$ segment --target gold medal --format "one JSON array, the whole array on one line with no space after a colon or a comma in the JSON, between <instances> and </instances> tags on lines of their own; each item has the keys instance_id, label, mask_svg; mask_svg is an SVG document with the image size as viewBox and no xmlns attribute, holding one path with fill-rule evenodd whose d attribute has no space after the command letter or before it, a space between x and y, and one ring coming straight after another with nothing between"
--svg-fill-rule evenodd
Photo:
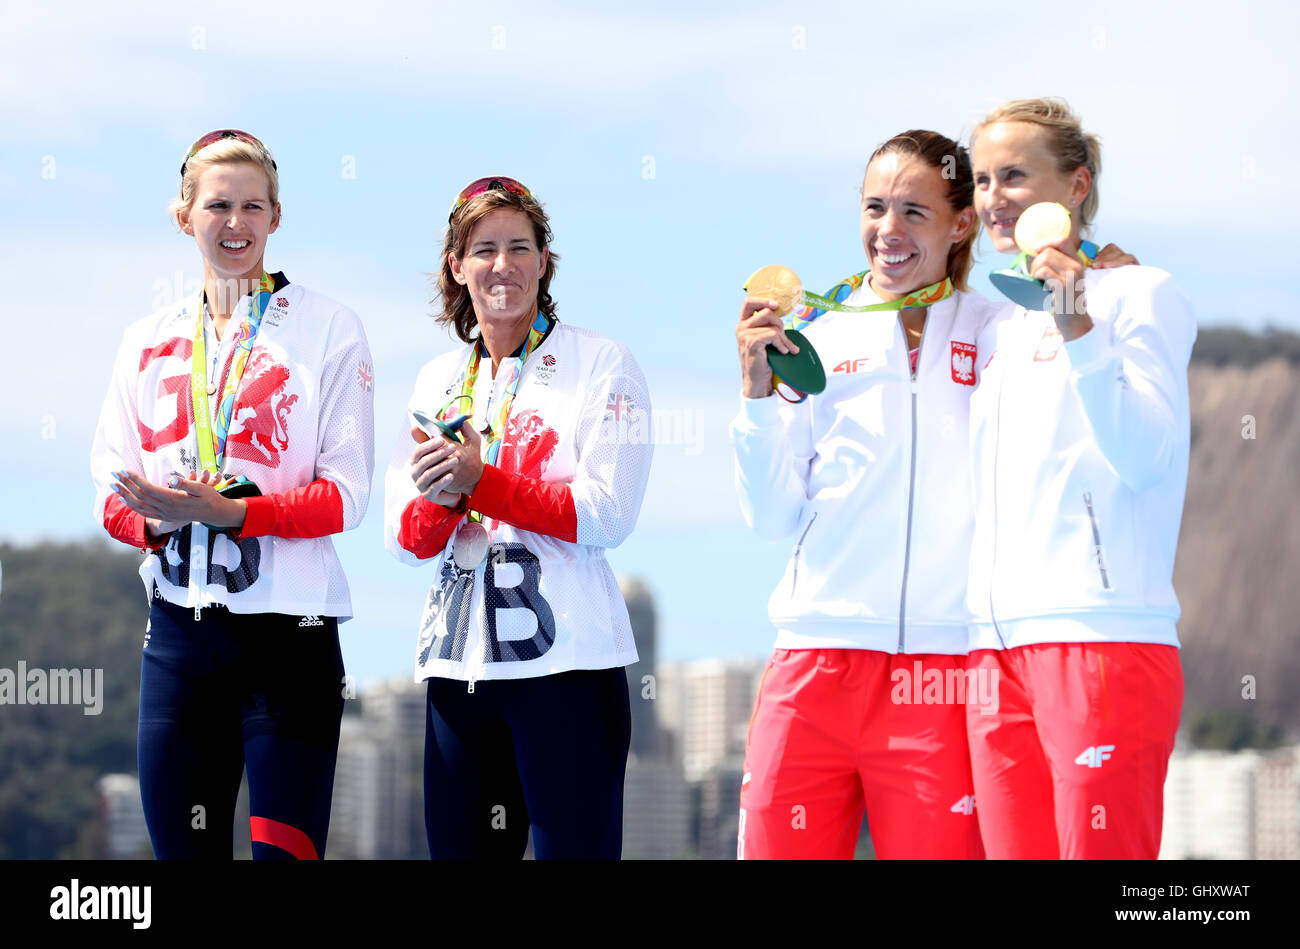
<instances>
[{"instance_id":1,"label":"gold medal","mask_svg":"<svg viewBox=\"0 0 1300 949\"><path fill-rule=\"evenodd\" d=\"M777 317L783 317L793 310L795 306L802 303L803 290L800 279L791 269L778 265L770 265L761 268L753 273L745 283L744 288L750 298L776 300L779 304L775 312Z\"/></svg>"},{"instance_id":2,"label":"gold medal","mask_svg":"<svg viewBox=\"0 0 1300 949\"><path fill-rule=\"evenodd\" d=\"M1070 212L1061 204L1054 202L1040 202L1026 208L1017 221L1014 233L1016 243L1022 251L1032 256L1037 255L1044 246L1056 243L1069 237L1071 229Z\"/></svg>"}]
</instances>

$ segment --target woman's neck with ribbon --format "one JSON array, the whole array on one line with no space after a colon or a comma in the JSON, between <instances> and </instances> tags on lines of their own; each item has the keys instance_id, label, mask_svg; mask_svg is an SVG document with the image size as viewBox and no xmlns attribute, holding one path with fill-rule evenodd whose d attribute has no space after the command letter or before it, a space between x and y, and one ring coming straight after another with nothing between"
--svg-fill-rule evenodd
<instances>
[{"instance_id":1,"label":"woman's neck with ribbon","mask_svg":"<svg viewBox=\"0 0 1300 949\"><path fill-rule=\"evenodd\" d=\"M901 310L923 309L950 297L954 290L951 280L947 277L937 282L902 295L891 301L858 306L845 305L841 302L862 286L870 271L863 271L840 282L823 296L804 291L802 295L803 306L785 318L789 329L801 330L828 311L855 313Z\"/></svg>"},{"instance_id":2,"label":"woman's neck with ribbon","mask_svg":"<svg viewBox=\"0 0 1300 949\"><path fill-rule=\"evenodd\" d=\"M256 269L238 277L223 277L218 275L205 263L203 298L219 338L230 318L239 307L243 298L259 291L274 291L274 284L259 261Z\"/></svg>"},{"instance_id":3,"label":"woman's neck with ribbon","mask_svg":"<svg viewBox=\"0 0 1300 949\"><path fill-rule=\"evenodd\" d=\"M498 456L512 404L522 376L524 365L531 354L546 336L551 326L552 320L539 310L535 314L518 348L497 358L480 338L474 343L463 378L459 398L453 401L462 404L467 399L472 407L474 392L484 351L499 364L504 357L514 356L509 368L510 376L504 381L500 399L490 399L482 411L489 428L484 432L488 436L484 444L484 460L489 464L495 464ZM449 403L439 415L444 415L453 403ZM493 391L499 385L494 382Z\"/></svg>"},{"instance_id":4,"label":"woman's neck with ribbon","mask_svg":"<svg viewBox=\"0 0 1300 949\"><path fill-rule=\"evenodd\" d=\"M275 287L274 279L263 271L252 293L247 313L241 324L225 377L213 389L212 394L219 397L215 418L210 413L208 399L206 340L203 315L206 298L206 287L200 300L192 349L191 384L192 416L194 420L200 460L203 468L214 474L220 473L224 460L224 451L236 394L254 345L262 317Z\"/></svg>"}]
</instances>

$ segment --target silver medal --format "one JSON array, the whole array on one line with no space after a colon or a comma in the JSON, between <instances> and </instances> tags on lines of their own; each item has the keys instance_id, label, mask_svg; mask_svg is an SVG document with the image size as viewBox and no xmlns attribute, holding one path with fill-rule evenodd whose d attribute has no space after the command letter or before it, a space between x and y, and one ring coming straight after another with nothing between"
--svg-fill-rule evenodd
<instances>
[{"instance_id":1,"label":"silver medal","mask_svg":"<svg viewBox=\"0 0 1300 949\"><path fill-rule=\"evenodd\" d=\"M209 396L215 395L217 390L217 384L214 382L207 387L207 392Z\"/></svg>"},{"instance_id":2,"label":"silver medal","mask_svg":"<svg viewBox=\"0 0 1300 949\"><path fill-rule=\"evenodd\" d=\"M473 570L486 559L490 543L490 536L486 528L479 522L465 522L457 532L453 541L453 556L457 566L464 570Z\"/></svg>"}]
</instances>

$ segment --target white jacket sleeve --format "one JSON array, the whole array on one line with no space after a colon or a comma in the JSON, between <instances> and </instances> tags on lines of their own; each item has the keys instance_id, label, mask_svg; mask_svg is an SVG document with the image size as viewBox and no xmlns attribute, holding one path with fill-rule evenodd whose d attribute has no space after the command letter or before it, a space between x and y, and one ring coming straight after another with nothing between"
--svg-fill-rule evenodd
<instances>
[{"instance_id":1,"label":"white jacket sleeve","mask_svg":"<svg viewBox=\"0 0 1300 949\"><path fill-rule=\"evenodd\" d=\"M331 333L336 335L323 367L316 477L329 480L336 486L342 503L343 530L349 530L360 524L367 508L374 468L374 365L360 319L351 310L343 310L332 320Z\"/></svg>"},{"instance_id":2,"label":"white jacket sleeve","mask_svg":"<svg viewBox=\"0 0 1300 949\"><path fill-rule=\"evenodd\" d=\"M730 428L736 463L736 482L742 513L747 523L764 539L777 540L792 535L804 520L808 503L808 485L811 463L816 453L811 434L811 398L792 405L774 394L762 399L742 398L741 411L733 421Z\"/></svg>"},{"instance_id":3,"label":"white jacket sleeve","mask_svg":"<svg viewBox=\"0 0 1300 949\"><path fill-rule=\"evenodd\" d=\"M610 359L602 359L584 396L583 410L576 429L577 469L570 488L576 521L576 543L609 548L618 547L636 525L648 481L653 453L653 416L648 388L643 373L628 350L616 343Z\"/></svg>"},{"instance_id":4,"label":"white jacket sleeve","mask_svg":"<svg viewBox=\"0 0 1300 949\"><path fill-rule=\"evenodd\" d=\"M417 424L408 410L404 408L401 415L401 420L384 477L384 546L398 561L411 566L419 566L439 555L440 551L423 557L401 545L403 514L409 505L420 496L412 477L411 457L418 444L409 432ZM417 382L416 391L420 389Z\"/></svg>"},{"instance_id":5,"label":"white jacket sleeve","mask_svg":"<svg viewBox=\"0 0 1300 949\"><path fill-rule=\"evenodd\" d=\"M1197 330L1189 302L1167 273L1153 268L1121 268L1088 293L1088 305L1094 324L1086 334L1065 344L1072 365L1071 382L1089 421L1098 447L1117 476L1134 491L1143 491L1157 484L1170 469L1179 446L1189 438L1187 368ZM1094 314L1094 301L1102 304Z\"/></svg>"},{"instance_id":6,"label":"white jacket sleeve","mask_svg":"<svg viewBox=\"0 0 1300 949\"><path fill-rule=\"evenodd\" d=\"M105 526L105 505L110 497L114 497L112 472L125 469L143 475L142 458L136 420L135 395L132 383L137 374L140 355L138 346L131 346L124 336L116 355L107 393L102 405L92 445L90 460L91 472L96 491L92 515L101 527Z\"/></svg>"}]
</instances>

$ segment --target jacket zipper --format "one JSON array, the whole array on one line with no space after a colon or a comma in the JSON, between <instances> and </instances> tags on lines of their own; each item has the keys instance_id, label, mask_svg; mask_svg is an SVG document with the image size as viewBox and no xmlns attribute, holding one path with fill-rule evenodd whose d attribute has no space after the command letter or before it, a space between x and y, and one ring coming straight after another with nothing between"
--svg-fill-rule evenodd
<instances>
[{"instance_id":1,"label":"jacket zipper","mask_svg":"<svg viewBox=\"0 0 1300 949\"><path fill-rule=\"evenodd\" d=\"M905 352L909 367L910 377L911 424L911 450L904 566L900 598L899 633L897 652L904 653L906 602L907 585L910 566L910 549L915 481L917 430L916 412L917 404L917 371L911 368L910 352ZM916 365L919 368L923 351L924 335L928 324L928 312L918 341ZM903 322L902 310L899 310L899 324L902 331L905 351L908 349L906 328Z\"/></svg>"},{"instance_id":2,"label":"jacket zipper","mask_svg":"<svg viewBox=\"0 0 1300 949\"><path fill-rule=\"evenodd\" d=\"M1103 589L1107 591L1112 589L1106 569L1102 544L1092 502L1091 492L1084 491L1083 498L1090 519L1094 544L1094 549Z\"/></svg>"},{"instance_id":3,"label":"jacket zipper","mask_svg":"<svg viewBox=\"0 0 1300 949\"><path fill-rule=\"evenodd\" d=\"M801 535L794 552L794 565L792 575L792 582L791 597L793 598L797 582L797 575L799 558L804 541L819 513L815 511L804 531Z\"/></svg>"},{"instance_id":4,"label":"jacket zipper","mask_svg":"<svg viewBox=\"0 0 1300 949\"><path fill-rule=\"evenodd\" d=\"M992 552L989 568L989 604L990 616L1001 647L1005 650L1007 646L1000 629L994 609L994 588L996 576L997 534L998 517L997 512L997 475L1000 444L1002 395L1008 378L1004 375L1002 383L998 385L995 415L995 427L992 466L992 505L993 509L992 524Z\"/></svg>"}]
</instances>

